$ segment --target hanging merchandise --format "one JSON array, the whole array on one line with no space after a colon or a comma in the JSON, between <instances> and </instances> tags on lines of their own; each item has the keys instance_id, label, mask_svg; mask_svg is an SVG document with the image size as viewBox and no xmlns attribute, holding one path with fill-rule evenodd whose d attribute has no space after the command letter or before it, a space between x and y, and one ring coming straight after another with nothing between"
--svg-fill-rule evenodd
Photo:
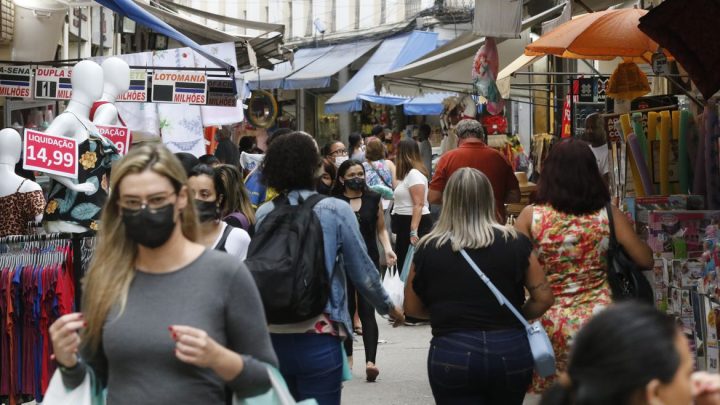
<instances>
[{"instance_id":1,"label":"hanging merchandise","mask_svg":"<svg viewBox=\"0 0 720 405\"><path fill-rule=\"evenodd\" d=\"M48 328L58 317L76 311L79 295L79 286L77 282L82 276L89 263L95 239L86 235L51 234L47 235L11 236L0 238L0 356L3 371L0 375L0 397L7 398L6 403L13 405L32 399L42 401L43 392L47 389L56 364L50 359L51 347Z\"/></svg>"},{"instance_id":2,"label":"hanging merchandise","mask_svg":"<svg viewBox=\"0 0 720 405\"><path fill-rule=\"evenodd\" d=\"M649 83L646 76L635 63L631 62L620 63L611 76L605 93L610 97L623 100L632 100L638 97L646 95L651 91Z\"/></svg>"},{"instance_id":3,"label":"hanging merchandise","mask_svg":"<svg viewBox=\"0 0 720 405\"><path fill-rule=\"evenodd\" d=\"M497 77L499 69L499 57L496 43L494 38L488 37L478 51L475 56L473 63L472 76L477 94L483 97L487 100L486 109L491 115L496 115L502 112L504 108L504 101L501 96L495 81Z\"/></svg>"}]
</instances>

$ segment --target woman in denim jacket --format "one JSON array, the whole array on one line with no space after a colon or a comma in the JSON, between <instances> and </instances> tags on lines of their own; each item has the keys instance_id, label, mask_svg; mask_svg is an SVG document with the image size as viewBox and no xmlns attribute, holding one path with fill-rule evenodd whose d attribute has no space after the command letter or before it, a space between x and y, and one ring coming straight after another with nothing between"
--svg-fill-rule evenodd
<instances>
[{"instance_id":1,"label":"woman in denim jacket","mask_svg":"<svg viewBox=\"0 0 720 405\"><path fill-rule=\"evenodd\" d=\"M340 405L344 353L340 343L343 339L352 338L352 323L347 308L346 276L351 280L359 293L367 299L380 314L389 314L400 325L404 319L402 310L395 305L382 287L376 267L368 255L354 213L347 202L332 198L326 198L317 203L313 209L322 224L325 261L331 287L330 297L322 314L317 317L301 323L286 325L270 325L271 338L280 362L280 370L296 400L315 398L320 405ZM301 131L281 137L269 147L262 165L265 185L284 192L291 204L297 204L299 199L304 200L315 193L316 177L321 161L317 145L311 136ZM270 202L258 208L256 228L260 228L264 219L274 208L274 204Z\"/></svg>"}]
</instances>

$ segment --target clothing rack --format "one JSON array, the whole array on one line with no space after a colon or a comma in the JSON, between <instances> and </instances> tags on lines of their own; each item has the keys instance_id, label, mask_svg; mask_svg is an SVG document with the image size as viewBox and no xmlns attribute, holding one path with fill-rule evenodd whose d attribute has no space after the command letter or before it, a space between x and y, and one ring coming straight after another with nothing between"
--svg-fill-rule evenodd
<instances>
[{"instance_id":1,"label":"clothing rack","mask_svg":"<svg viewBox=\"0 0 720 405\"><path fill-rule=\"evenodd\" d=\"M49 337L49 326L60 316L78 310L80 302L80 282L87 268L94 249L95 240L94 232L78 233L60 233L19 235L0 238L0 401L13 405L32 399L40 402L56 365L50 359L52 348Z\"/></svg>"}]
</instances>

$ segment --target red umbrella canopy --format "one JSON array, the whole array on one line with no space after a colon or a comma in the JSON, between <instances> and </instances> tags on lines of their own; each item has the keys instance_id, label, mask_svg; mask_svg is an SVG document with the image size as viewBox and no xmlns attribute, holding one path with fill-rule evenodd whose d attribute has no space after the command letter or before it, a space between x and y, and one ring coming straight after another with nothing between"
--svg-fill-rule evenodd
<instances>
[{"instance_id":1,"label":"red umbrella canopy","mask_svg":"<svg viewBox=\"0 0 720 405\"><path fill-rule=\"evenodd\" d=\"M657 51L659 45L647 35L638 29L639 19L648 12L641 9L618 9L586 14L575 18L561 25L526 47L525 54L537 56L544 55L553 55L567 58L608 60L621 57L627 60L642 63L648 63L651 59L653 53Z\"/></svg>"},{"instance_id":2,"label":"red umbrella canopy","mask_svg":"<svg viewBox=\"0 0 720 405\"><path fill-rule=\"evenodd\" d=\"M686 71L705 98L709 98L720 89L720 74L718 70L720 63L720 32L717 27L720 22L720 0L667 0L640 19L639 29L655 40L664 48L671 52Z\"/></svg>"}]
</instances>

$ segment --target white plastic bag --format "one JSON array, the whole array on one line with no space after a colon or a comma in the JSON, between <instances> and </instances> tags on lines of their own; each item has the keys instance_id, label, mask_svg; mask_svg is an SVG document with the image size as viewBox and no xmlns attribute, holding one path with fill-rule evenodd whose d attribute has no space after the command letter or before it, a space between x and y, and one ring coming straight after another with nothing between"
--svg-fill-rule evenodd
<instances>
[{"instance_id":1,"label":"white plastic bag","mask_svg":"<svg viewBox=\"0 0 720 405\"><path fill-rule=\"evenodd\" d=\"M68 390L63 383L61 373L59 369L54 372L42 402L43 405L100 405L105 403L103 392L100 391L92 369L88 368L82 383L74 389Z\"/></svg>"},{"instance_id":2,"label":"white plastic bag","mask_svg":"<svg viewBox=\"0 0 720 405\"><path fill-rule=\"evenodd\" d=\"M383 286L386 291L392 300L396 307L402 308L404 300L404 282L401 280L399 271L396 266L394 266L388 269L383 280Z\"/></svg>"}]
</instances>

